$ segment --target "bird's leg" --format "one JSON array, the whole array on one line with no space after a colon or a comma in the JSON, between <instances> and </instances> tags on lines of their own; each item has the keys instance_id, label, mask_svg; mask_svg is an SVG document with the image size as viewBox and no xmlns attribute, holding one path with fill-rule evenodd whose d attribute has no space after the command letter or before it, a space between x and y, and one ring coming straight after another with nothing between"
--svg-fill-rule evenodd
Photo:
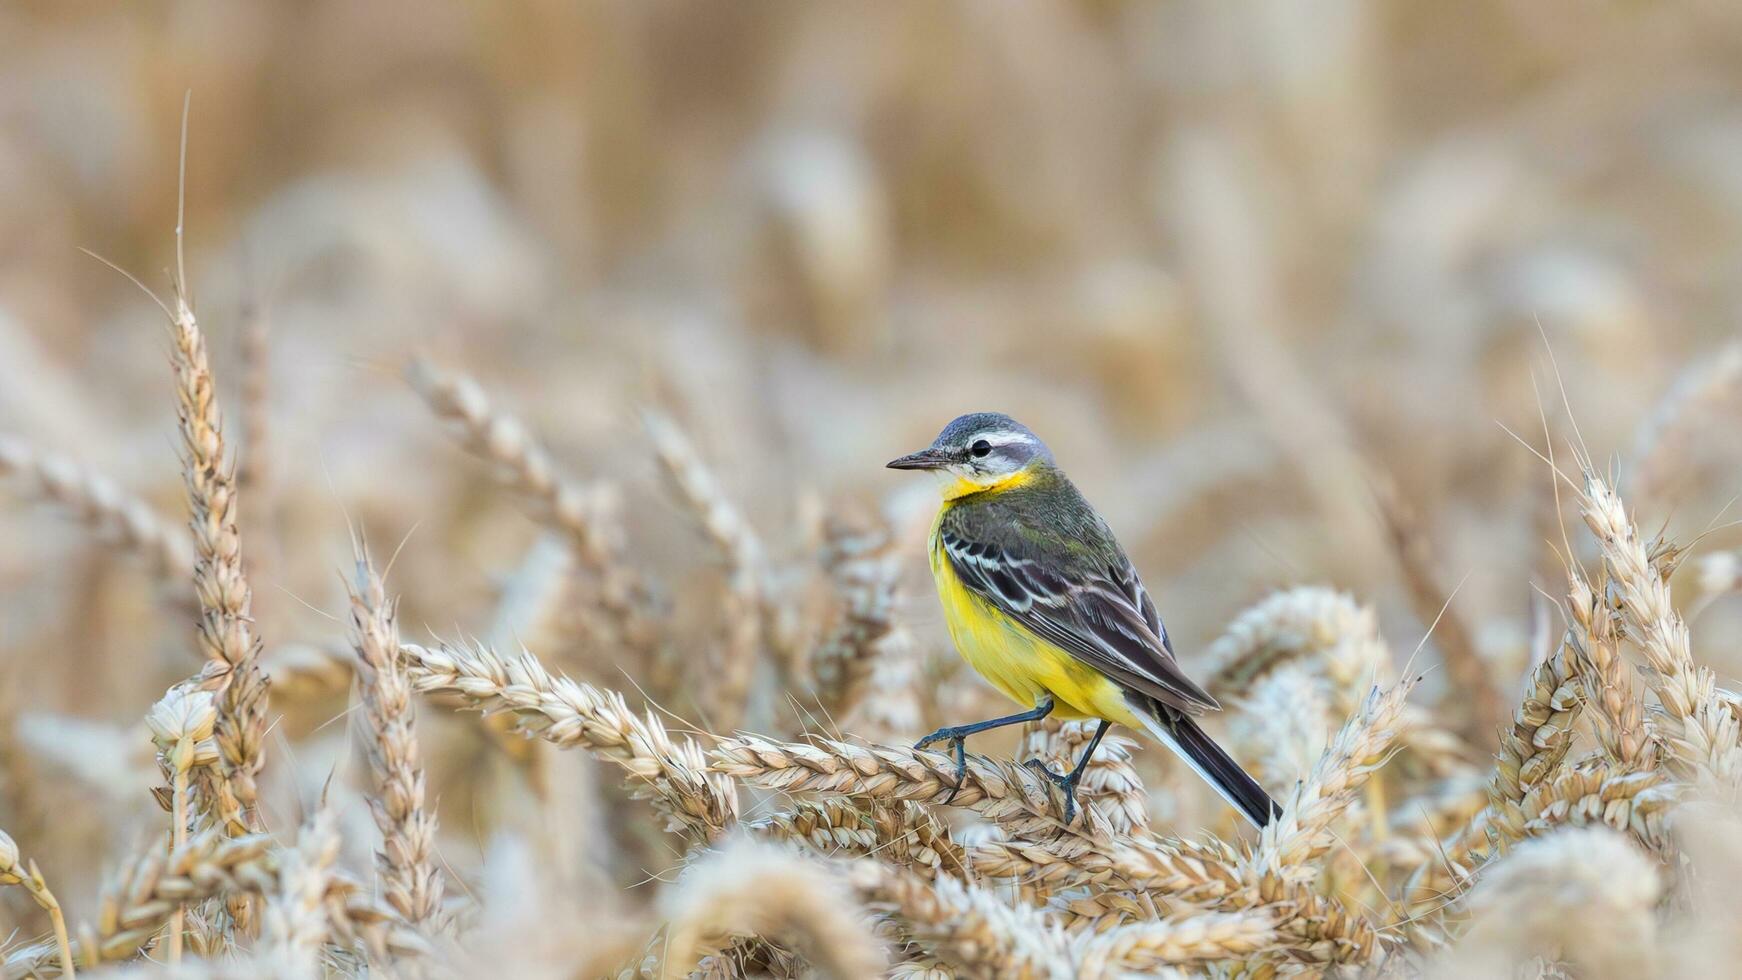
<instances>
[{"instance_id":1,"label":"bird's leg","mask_svg":"<svg viewBox=\"0 0 1742 980\"><path fill-rule=\"evenodd\" d=\"M940 741L951 742L951 752L956 765L956 784L942 803L948 805L959 792L966 768L965 755L965 740L967 736L992 729L1042 719L1054 709L1054 700L1049 696L1043 696L1032 710L965 725L941 728L919 740L914 746L917 751Z\"/></svg>"},{"instance_id":2,"label":"bird's leg","mask_svg":"<svg viewBox=\"0 0 1742 980\"><path fill-rule=\"evenodd\" d=\"M1067 775L1059 775L1050 770L1041 759L1029 759L1024 764L1062 789L1065 795L1064 822L1068 825L1072 822L1075 812L1075 791L1077 783L1090 761L1099 743L1110 726L1110 721L1102 720L1077 764Z\"/></svg>"}]
</instances>

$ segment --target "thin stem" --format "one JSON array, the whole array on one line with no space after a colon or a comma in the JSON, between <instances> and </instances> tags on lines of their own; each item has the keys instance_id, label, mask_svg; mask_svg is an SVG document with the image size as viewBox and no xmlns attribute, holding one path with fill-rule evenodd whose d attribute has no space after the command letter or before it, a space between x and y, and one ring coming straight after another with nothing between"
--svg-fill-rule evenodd
<instances>
[{"instance_id":1,"label":"thin stem","mask_svg":"<svg viewBox=\"0 0 1742 980\"><path fill-rule=\"evenodd\" d=\"M36 863L33 859L28 866L28 884L27 889L39 905L49 913L54 931L62 967L62 975L70 980L75 977L74 961L64 915L58 901L49 888Z\"/></svg>"},{"instance_id":2,"label":"thin stem","mask_svg":"<svg viewBox=\"0 0 1742 980\"><path fill-rule=\"evenodd\" d=\"M187 774L185 769L177 768L173 778L173 808L172 851L179 854L186 845L187 811ZM167 961L172 965L181 963L185 914L185 905L179 903L170 920L167 950Z\"/></svg>"}]
</instances>

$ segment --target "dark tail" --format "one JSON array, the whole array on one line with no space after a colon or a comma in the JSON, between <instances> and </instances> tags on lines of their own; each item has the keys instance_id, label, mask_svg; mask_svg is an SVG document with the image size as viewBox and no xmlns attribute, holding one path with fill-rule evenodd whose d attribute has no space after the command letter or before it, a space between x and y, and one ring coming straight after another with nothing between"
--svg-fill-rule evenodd
<instances>
[{"instance_id":1,"label":"dark tail","mask_svg":"<svg viewBox=\"0 0 1742 980\"><path fill-rule=\"evenodd\" d=\"M1256 827L1263 828L1281 813L1281 809L1255 780L1199 727L1193 718L1145 697L1146 704L1137 705L1137 713L1148 725L1150 732L1188 763L1217 793L1238 810Z\"/></svg>"}]
</instances>

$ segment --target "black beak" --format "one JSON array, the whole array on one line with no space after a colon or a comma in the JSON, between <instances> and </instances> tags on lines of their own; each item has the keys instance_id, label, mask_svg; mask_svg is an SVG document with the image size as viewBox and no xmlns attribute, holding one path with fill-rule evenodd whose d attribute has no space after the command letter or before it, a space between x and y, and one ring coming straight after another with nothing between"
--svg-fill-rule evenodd
<instances>
[{"instance_id":1,"label":"black beak","mask_svg":"<svg viewBox=\"0 0 1742 980\"><path fill-rule=\"evenodd\" d=\"M935 448L928 448L923 450L900 457L886 464L887 468L906 470L930 470L939 468L954 461L954 455L948 451Z\"/></svg>"}]
</instances>

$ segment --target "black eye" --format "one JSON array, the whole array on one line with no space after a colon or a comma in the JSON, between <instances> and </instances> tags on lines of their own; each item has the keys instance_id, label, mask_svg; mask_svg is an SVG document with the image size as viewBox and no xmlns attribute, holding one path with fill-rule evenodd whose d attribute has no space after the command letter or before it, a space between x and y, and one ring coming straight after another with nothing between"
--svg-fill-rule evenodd
<instances>
[{"instance_id":1,"label":"black eye","mask_svg":"<svg viewBox=\"0 0 1742 980\"><path fill-rule=\"evenodd\" d=\"M992 447L988 441L983 439L975 441L970 447L969 451L971 455L977 458L981 458L987 456L991 451Z\"/></svg>"}]
</instances>

